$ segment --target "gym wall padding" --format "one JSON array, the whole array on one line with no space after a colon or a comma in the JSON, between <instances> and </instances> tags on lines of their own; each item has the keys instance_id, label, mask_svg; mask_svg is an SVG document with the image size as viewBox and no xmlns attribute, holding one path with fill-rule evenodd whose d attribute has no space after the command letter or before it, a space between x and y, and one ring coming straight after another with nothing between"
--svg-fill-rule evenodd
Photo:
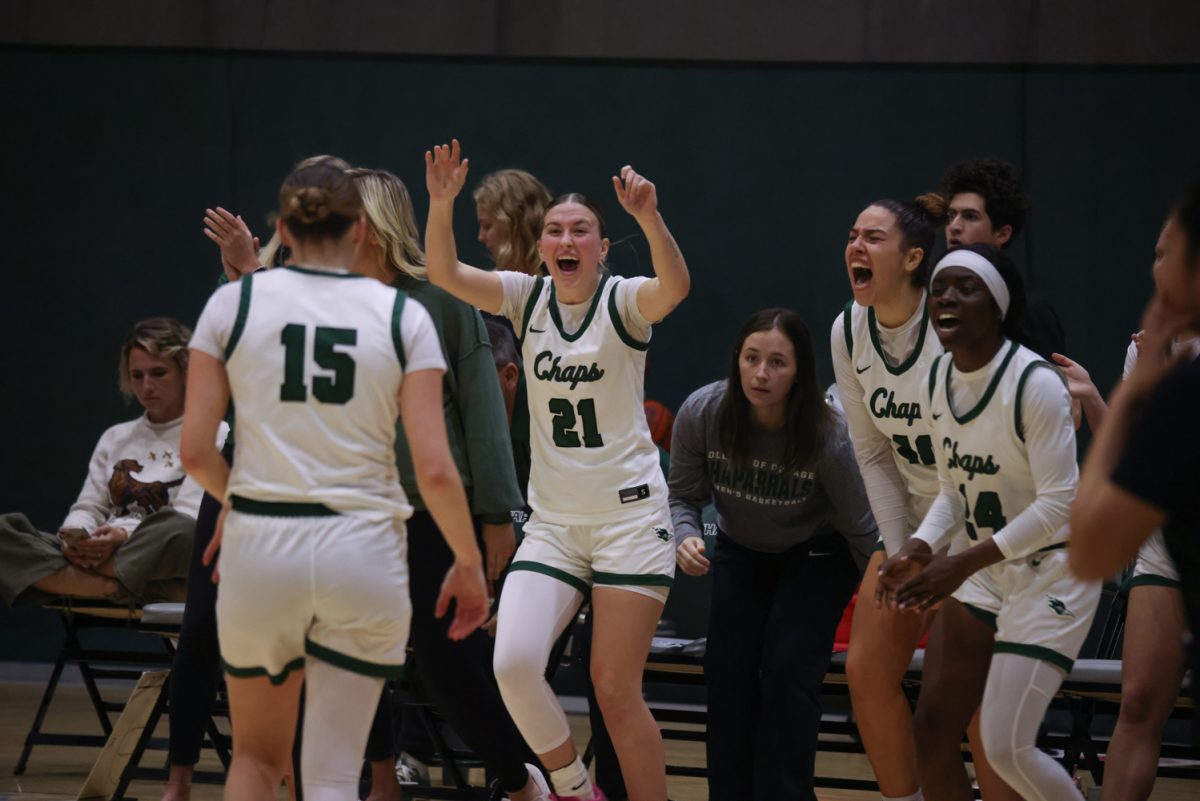
<instances>
[{"instance_id":1,"label":"gym wall padding","mask_svg":"<svg viewBox=\"0 0 1200 801\"><path fill-rule=\"evenodd\" d=\"M578 190L597 198L606 214L618 274L649 273L648 253L636 226L615 201L608 178L628 162L657 183L662 211L689 262L694 286L690 298L654 333L647 394L676 409L690 391L725 372L733 334L747 315L770 304L795 307L812 328L823 382L830 381L828 334L832 319L850 296L842 258L846 232L860 209L876 197L906 197L935 188L944 168L960 158L994 154L1020 165L1036 202L1031 224L1012 247L1014 255L1063 319L1072 353L1106 390L1119 375L1125 350L1151 288L1152 249L1166 210L1188 177L1199 177L1200 68L1081 68L774 66L423 60L410 58L17 48L0 50L7 121L0 128L6 158L3 204L6 277L3 411L8 434L0 511L23 511L44 528L56 527L79 490L93 446L105 427L136 414L116 393L116 348L132 321L163 313L194 323L220 272L217 250L201 233L204 208L219 204L242 213L263 239L279 183L296 160L315 153L336 153L357 164L389 168L409 184L423 225L426 204L421 153L432 144L459 136L472 163L468 191L488 170L517 165L536 173L556 191ZM456 222L461 253L468 262L485 263L469 198L459 201Z\"/></svg>"}]
</instances>

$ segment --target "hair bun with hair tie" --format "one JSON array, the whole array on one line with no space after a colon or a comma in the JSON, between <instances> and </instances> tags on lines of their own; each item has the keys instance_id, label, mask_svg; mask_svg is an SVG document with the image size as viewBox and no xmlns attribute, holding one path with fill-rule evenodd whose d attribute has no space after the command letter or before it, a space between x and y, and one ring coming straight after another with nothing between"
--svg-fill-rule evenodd
<instances>
[{"instance_id":1,"label":"hair bun with hair tie","mask_svg":"<svg viewBox=\"0 0 1200 801\"><path fill-rule=\"evenodd\" d=\"M326 219L330 214L327 194L321 187L303 187L297 191L293 201L293 206L302 222L306 224L312 224Z\"/></svg>"}]
</instances>

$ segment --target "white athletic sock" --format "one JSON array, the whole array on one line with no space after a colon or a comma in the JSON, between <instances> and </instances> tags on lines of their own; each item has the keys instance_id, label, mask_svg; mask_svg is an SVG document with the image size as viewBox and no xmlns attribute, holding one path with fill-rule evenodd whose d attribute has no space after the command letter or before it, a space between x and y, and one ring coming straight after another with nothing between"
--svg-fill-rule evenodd
<instances>
[{"instance_id":1,"label":"white athletic sock","mask_svg":"<svg viewBox=\"0 0 1200 801\"><path fill-rule=\"evenodd\" d=\"M588 772L580 759L577 755L573 762L566 767L550 772L550 778L555 792L559 797L571 798L592 799L594 793Z\"/></svg>"},{"instance_id":2,"label":"white athletic sock","mask_svg":"<svg viewBox=\"0 0 1200 801\"><path fill-rule=\"evenodd\" d=\"M880 796L885 801L924 801L924 797L922 791L919 789L913 794L900 797L896 797Z\"/></svg>"}]
</instances>

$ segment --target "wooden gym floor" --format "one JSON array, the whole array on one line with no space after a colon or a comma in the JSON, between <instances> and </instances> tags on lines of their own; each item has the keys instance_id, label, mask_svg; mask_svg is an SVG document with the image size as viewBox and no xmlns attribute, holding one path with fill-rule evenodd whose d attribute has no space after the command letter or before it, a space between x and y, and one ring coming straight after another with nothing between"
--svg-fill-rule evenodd
<instances>
[{"instance_id":1,"label":"wooden gym floor","mask_svg":"<svg viewBox=\"0 0 1200 801\"><path fill-rule=\"evenodd\" d=\"M12 772L44 686L41 681L20 677L15 679L0 680L0 801L56 801L75 798L88 774L97 749L40 746L35 748L26 773L16 777ZM99 732L81 683L73 682L61 686L47 718L47 729L59 731ZM819 754L818 774L867 779L870 774L865 758L853 755ZM1197 783L1163 779L1158 782L1152 798L1156 801L1193 801L1198 795ZM702 779L669 777L669 791L673 801L703 801L708 796ZM667 745L668 760L673 764L702 765L704 757L702 744L671 742ZM158 801L162 787L149 783L135 783L128 793L142 801ZM826 790L817 792L820 798L835 801L878 798L870 793ZM221 789L211 785L196 785L192 797L193 801L220 801ZM588 727L586 716L572 715L572 726L577 742L581 745L587 741ZM200 769L219 769L219 764L212 752L205 752ZM166 760L162 753L152 752L147 759ZM164 723L157 734L165 738L167 731Z\"/></svg>"}]
</instances>

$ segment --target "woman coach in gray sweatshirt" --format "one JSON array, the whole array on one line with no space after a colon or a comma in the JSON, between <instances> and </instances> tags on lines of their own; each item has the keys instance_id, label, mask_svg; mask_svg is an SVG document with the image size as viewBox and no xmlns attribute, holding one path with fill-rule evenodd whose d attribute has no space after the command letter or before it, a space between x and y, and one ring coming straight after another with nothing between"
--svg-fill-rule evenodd
<instances>
[{"instance_id":1,"label":"woman coach in gray sweatshirt","mask_svg":"<svg viewBox=\"0 0 1200 801\"><path fill-rule=\"evenodd\" d=\"M677 415L673 432L669 486L679 568L690 575L714 574L705 671L708 687L708 774L710 800L815 799L812 784L820 713L819 690L827 668L837 625L878 537L843 418L827 405L817 383L810 333L796 312L770 308L753 315L739 332L728 379L705 386L691 394ZM701 537L700 509L711 501L718 512L718 535L710 562Z\"/></svg>"}]
</instances>

